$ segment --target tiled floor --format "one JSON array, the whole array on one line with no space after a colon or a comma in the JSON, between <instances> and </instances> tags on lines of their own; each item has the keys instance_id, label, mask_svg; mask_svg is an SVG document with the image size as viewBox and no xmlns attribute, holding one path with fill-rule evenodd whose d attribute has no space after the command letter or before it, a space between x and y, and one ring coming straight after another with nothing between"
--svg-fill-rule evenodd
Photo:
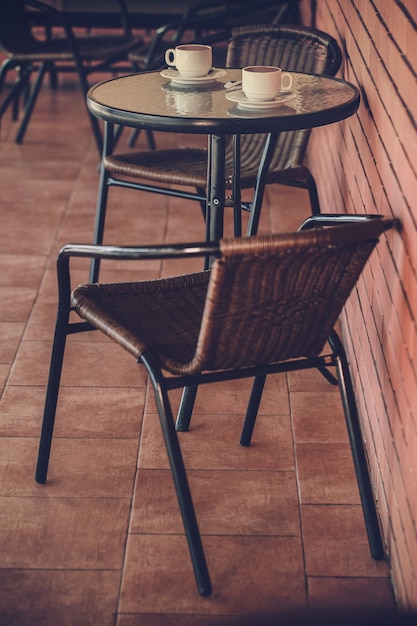
<instances>
[{"instance_id":1,"label":"tiled floor","mask_svg":"<svg viewBox=\"0 0 417 626\"><path fill-rule=\"evenodd\" d=\"M97 334L70 337L66 355L49 478L45 486L34 483L33 477L55 314L56 296L54 261L60 245L70 241L91 241L98 177L98 158L78 91L69 82L56 94L44 90L22 147L13 143L15 127L7 114L2 122L0 145L0 392L0 623L5 625L196 626L239 622L239 616L298 608L391 608L394 603L387 564L374 562L370 557L338 392L315 372L269 378L251 448L240 448L238 438L248 389L246 381L200 389L190 432L180 435L214 587L213 596L206 600L197 594L152 399L144 373L129 356ZM111 190L107 242L144 243L201 239L204 231L199 208L183 201L123 190ZM262 231L293 229L308 214L305 191L269 188L263 214ZM189 270L177 261L160 267L159 261L133 267L107 264L101 278L113 280ZM159 135L158 144L189 142L198 138ZM74 283L87 280L87 265L74 263Z\"/></svg>"}]
</instances>

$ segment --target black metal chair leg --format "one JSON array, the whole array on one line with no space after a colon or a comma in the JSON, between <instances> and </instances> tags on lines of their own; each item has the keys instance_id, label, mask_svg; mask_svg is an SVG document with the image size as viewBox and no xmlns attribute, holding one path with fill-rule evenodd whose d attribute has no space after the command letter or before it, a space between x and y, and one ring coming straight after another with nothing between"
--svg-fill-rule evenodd
<instances>
[{"instance_id":1,"label":"black metal chair leg","mask_svg":"<svg viewBox=\"0 0 417 626\"><path fill-rule=\"evenodd\" d=\"M207 206L206 200L200 200L200 206L204 221L206 222L206 204ZM197 194L198 194L203 197L206 196L206 192L207 193L205 189L197 186L196 190Z\"/></svg>"},{"instance_id":2,"label":"black metal chair leg","mask_svg":"<svg viewBox=\"0 0 417 626\"><path fill-rule=\"evenodd\" d=\"M335 331L329 338L329 342L336 356L337 372L348 432L357 479L370 549L372 557L376 560L383 560L385 556L381 534L368 467L359 420L351 377L345 351Z\"/></svg>"},{"instance_id":3,"label":"black metal chair leg","mask_svg":"<svg viewBox=\"0 0 417 626\"><path fill-rule=\"evenodd\" d=\"M93 240L93 244L102 244L103 240L106 215L108 196L108 174L103 164L104 157L112 153L114 142L114 125L105 122L103 144L103 153L100 168L100 173L97 199ZM90 269L90 275L89 282L94 283L98 281L100 266L100 257L92 258Z\"/></svg>"},{"instance_id":4,"label":"black metal chair leg","mask_svg":"<svg viewBox=\"0 0 417 626\"><path fill-rule=\"evenodd\" d=\"M11 103L13 104L12 117L13 121L16 121L17 117L16 112L18 108L17 104L22 89L21 80L18 75L14 84L11 88L9 92L0 106L0 120L3 115Z\"/></svg>"},{"instance_id":5,"label":"black metal chair leg","mask_svg":"<svg viewBox=\"0 0 417 626\"><path fill-rule=\"evenodd\" d=\"M233 140L233 170L232 193L234 228L234 237L242 237L242 209L241 186L241 140L240 135L234 135Z\"/></svg>"},{"instance_id":6,"label":"black metal chair leg","mask_svg":"<svg viewBox=\"0 0 417 626\"><path fill-rule=\"evenodd\" d=\"M247 235L252 236L257 234L260 218L263 199L265 190L266 180L269 168L278 140L278 133L270 133L267 138L258 170L256 185L250 211L250 217L247 229Z\"/></svg>"},{"instance_id":7,"label":"black metal chair leg","mask_svg":"<svg viewBox=\"0 0 417 626\"><path fill-rule=\"evenodd\" d=\"M176 426L176 430L182 432L186 432L189 430L189 426L194 406L196 396L198 388L198 385L184 387L179 408L177 417Z\"/></svg>"},{"instance_id":8,"label":"black metal chair leg","mask_svg":"<svg viewBox=\"0 0 417 626\"><path fill-rule=\"evenodd\" d=\"M184 465L181 451L174 424L173 416L167 392L164 388L162 378L158 376L157 369L145 353L141 358L148 370L153 384L158 411L166 448L174 481L176 492L195 575L198 591L201 596L210 596L212 588L203 547Z\"/></svg>"},{"instance_id":9,"label":"black metal chair leg","mask_svg":"<svg viewBox=\"0 0 417 626\"><path fill-rule=\"evenodd\" d=\"M29 98L26 104L24 115L17 134L15 140L17 144L21 144L23 142L26 131L42 84L47 67L46 63L42 63L39 68L37 76Z\"/></svg>"},{"instance_id":10,"label":"black metal chair leg","mask_svg":"<svg viewBox=\"0 0 417 626\"><path fill-rule=\"evenodd\" d=\"M146 129L146 134L148 146L150 150L156 150L156 144L153 131L149 129ZM132 131L128 141L128 147L134 147L142 129L138 128Z\"/></svg>"},{"instance_id":11,"label":"black metal chair leg","mask_svg":"<svg viewBox=\"0 0 417 626\"><path fill-rule=\"evenodd\" d=\"M47 476L51 446L53 434L58 397L68 328L69 311L66 309L58 312L55 330L49 373L42 425L35 476L36 483L45 483Z\"/></svg>"},{"instance_id":12,"label":"black metal chair leg","mask_svg":"<svg viewBox=\"0 0 417 626\"><path fill-rule=\"evenodd\" d=\"M317 187L314 177L310 173L310 175L306 181L307 186L308 190L311 210L312 215L320 215L321 211L320 210L320 206Z\"/></svg>"},{"instance_id":13,"label":"black metal chair leg","mask_svg":"<svg viewBox=\"0 0 417 626\"><path fill-rule=\"evenodd\" d=\"M248 446L250 445L259 407L266 379L266 375L256 377L253 383L252 389L247 409L243 427L240 440L240 444L243 446Z\"/></svg>"},{"instance_id":14,"label":"black metal chair leg","mask_svg":"<svg viewBox=\"0 0 417 626\"><path fill-rule=\"evenodd\" d=\"M97 199L97 205L95 222L93 240L93 244L102 244L103 240L104 227L106 214L108 195L107 175L103 167L100 176L99 189ZM97 257L92 259L90 267L90 273L89 282L94 283L98 281L101 262L99 257Z\"/></svg>"},{"instance_id":15,"label":"black metal chair leg","mask_svg":"<svg viewBox=\"0 0 417 626\"><path fill-rule=\"evenodd\" d=\"M331 384L335 386L339 385L337 378L325 367L318 367L317 369L326 380Z\"/></svg>"},{"instance_id":16,"label":"black metal chair leg","mask_svg":"<svg viewBox=\"0 0 417 626\"><path fill-rule=\"evenodd\" d=\"M149 129L147 129L146 132L147 140L149 149L151 150L155 150L156 148L156 144L153 132Z\"/></svg>"}]
</instances>

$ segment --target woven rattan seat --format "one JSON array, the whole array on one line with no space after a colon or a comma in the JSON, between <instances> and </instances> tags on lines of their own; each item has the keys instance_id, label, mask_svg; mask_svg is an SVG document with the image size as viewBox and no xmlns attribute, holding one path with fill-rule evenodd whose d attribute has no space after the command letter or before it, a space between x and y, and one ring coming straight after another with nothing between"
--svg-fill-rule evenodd
<instances>
[{"instance_id":1,"label":"woven rattan seat","mask_svg":"<svg viewBox=\"0 0 417 626\"><path fill-rule=\"evenodd\" d=\"M25 105L25 111L16 136L16 143L22 143L24 138L37 97L46 73L50 72L53 77L58 73L68 72L77 73L84 99L89 87L88 76L94 72L108 71L117 63L128 58L129 52L143 46L142 38L130 35L125 0L115 0L121 9L120 23L123 33L114 35L86 34L75 34L64 14L51 6L35 0L3 0L0 4L0 44L7 57L0 67L0 91L8 73L12 70L17 71L17 80L0 107L0 118L10 104L14 104L14 113L17 118L17 104L21 95L28 90L31 74L36 71L37 77ZM102 152L102 139L98 120L87 110L98 149ZM36 11L37 18L44 24L46 35L42 38L38 30L33 30L31 19Z\"/></svg>"},{"instance_id":2,"label":"woven rattan seat","mask_svg":"<svg viewBox=\"0 0 417 626\"><path fill-rule=\"evenodd\" d=\"M196 188L197 192L181 192L182 197L200 200L204 212L206 200L207 170L208 153L206 149L192 151L187 147L179 147L174 150L137 151L128 153L114 153L104 156L102 167L102 176L99 184L94 242L102 244L109 187L116 185L159 193L168 193L174 184ZM335 75L340 66L342 56L339 46L333 37L315 29L297 25L278 25L246 26L234 29L228 45L226 66L230 68L239 68L253 64L278 65L286 70L331 75ZM257 177L268 136L262 134L242 135L241 140L240 189L254 189L252 202L243 203L243 208L251 211L247 234L257 234L265 184L278 183L308 188L312 214L320 213L318 196L315 182L310 170L303 164L311 129L281 132L266 176ZM226 146L226 189L232 189L233 157L233 141ZM94 262L91 277L92 282L97 280L99 269ZM121 174L130 177L127 182L120 178Z\"/></svg>"},{"instance_id":3,"label":"woven rattan seat","mask_svg":"<svg viewBox=\"0 0 417 626\"><path fill-rule=\"evenodd\" d=\"M235 378L255 378L242 431L241 444L246 446L250 444L266 376L276 372L317 367L329 381L339 385L345 412L372 555L379 560L384 554L360 431L351 379L343 346L333 328L344 306L381 234L392 225L388 220L352 216L317 216L309 219L301 231L294 233L224 240L216 243L164 246L148 248L118 248L107 246L66 246L60 253L58 262L59 306L39 451L36 480L44 483L46 479L66 337L69 333L98 329L132 354L135 363L145 364L153 384L157 406L199 591L203 595L211 594L211 585L175 427L168 393L171 389L184 388ZM208 255L215 257L211 270L179 276L129 283L81 285L70 294L69 258L73 256L131 259ZM176 430L188 431L191 415L182 413L180 406ZM69 322L70 310L75 310L85 323ZM337 379L329 370L336 367Z\"/></svg>"}]
</instances>

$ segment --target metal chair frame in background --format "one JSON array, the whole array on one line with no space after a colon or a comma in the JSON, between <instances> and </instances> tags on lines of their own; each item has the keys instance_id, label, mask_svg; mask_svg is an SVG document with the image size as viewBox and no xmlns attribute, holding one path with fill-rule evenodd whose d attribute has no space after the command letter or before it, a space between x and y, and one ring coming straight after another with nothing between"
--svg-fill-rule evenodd
<instances>
[{"instance_id":1,"label":"metal chair frame in background","mask_svg":"<svg viewBox=\"0 0 417 626\"><path fill-rule=\"evenodd\" d=\"M77 73L84 97L89 88L88 76L94 73L116 71L116 65L127 60L129 52L143 45L143 38L131 35L126 0L115 0L120 9L120 26L122 34L109 35L93 34L77 35L64 14L53 7L37 0L3 0L0 4L0 43L6 55L0 69L0 93L10 70L17 71L16 80L0 106L0 119L8 107L12 105L13 119L18 117L19 102L23 95L24 111L16 137L16 143L23 142L45 75L49 73L52 78L51 86L56 86L56 75L60 73ZM103 145L100 124L96 117L91 114L86 107L96 144L101 155ZM32 28L31 11L41 15L36 22L36 29ZM33 72L37 74L33 86L29 86ZM46 35L42 38L37 36L41 29ZM53 35L56 28L64 35ZM38 26L43 20L43 27ZM133 71L133 65L128 64Z\"/></svg>"}]
</instances>

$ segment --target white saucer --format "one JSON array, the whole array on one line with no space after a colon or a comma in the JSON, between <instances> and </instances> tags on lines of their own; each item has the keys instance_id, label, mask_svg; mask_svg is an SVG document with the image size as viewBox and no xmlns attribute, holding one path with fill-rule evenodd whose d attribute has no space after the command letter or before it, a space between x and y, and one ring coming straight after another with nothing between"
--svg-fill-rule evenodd
<instances>
[{"instance_id":1,"label":"white saucer","mask_svg":"<svg viewBox=\"0 0 417 626\"><path fill-rule=\"evenodd\" d=\"M214 82L219 78L225 76L227 72L224 70L213 68L206 76L200 77L187 78L179 74L177 70L172 68L168 68L160 72L160 74L162 77L170 79L172 83L180 85L192 85L205 84L209 83Z\"/></svg>"},{"instance_id":2,"label":"white saucer","mask_svg":"<svg viewBox=\"0 0 417 626\"><path fill-rule=\"evenodd\" d=\"M268 101L250 101L240 89L226 94L226 98L231 101L237 103L240 107L248 109L267 109L279 107L296 98L296 93L292 92L281 92L274 100Z\"/></svg>"}]
</instances>

